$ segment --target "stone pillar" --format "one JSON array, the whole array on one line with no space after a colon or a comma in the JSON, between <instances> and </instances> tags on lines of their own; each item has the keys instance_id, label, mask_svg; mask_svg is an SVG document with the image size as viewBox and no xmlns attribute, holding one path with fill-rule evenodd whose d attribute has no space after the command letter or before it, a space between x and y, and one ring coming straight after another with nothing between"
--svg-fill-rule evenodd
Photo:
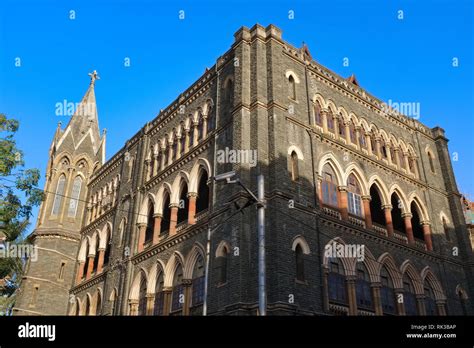
<instances>
[{"instance_id":1,"label":"stone pillar","mask_svg":"<svg viewBox=\"0 0 474 348\"><path fill-rule=\"evenodd\" d=\"M153 294L148 294L147 292L146 297L146 315L149 316L153 315L154 307L154 303L155 295Z\"/></svg>"},{"instance_id":2,"label":"stone pillar","mask_svg":"<svg viewBox=\"0 0 474 348\"><path fill-rule=\"evenodd\" d=\"M145 162L146 179L146 181L150 180L151 176L152 178L151 167L151 159L146 159Z\"/></svg>"},{"instance_id":3,"label":"stone pillar","mask_svg":"<svg viewBox=\"0 0 474 348\"><path fill-rule=\"evenodd\" d=\"M177 217L178 213L178 205L176 204L170 204L170 209L171 211L170 218L169 235L171 236L176 234Z\"/></svg>"},{"instance_id":4,"label":"stone pillar","mask_svg":"<svg viewBox=\"0 0 474 348\"><path fill-rule=\"evenodd\" d=\"M425 295L423 294L417 294L416 297L416 303L418 314L422 316L426 316L425 299Z\"/></svg>"},{"instance_id":5,"label":"stone pillar","mask_svg":"<svg viewBox=\"0 0 474 348\"><path fill-rule=\"evenodd\" d=\"M130 316L138 316L138 300L129 300Z\"/></svg>"},{"instance_id":6,"label":"stone pillar","mask_svg":"<svg viewBox=\"0 0 474 348\"><path fill-rule=\"evenodd\" d=\"M207 136L207 130L208 126L207 115L203 115L203 119L202 123L203 122L202 137L204 140Z\"/></svg>"},{"instance_id":7,"label":"stone pillar","mask_svg":"<svg viewBox=\"0 0 474 348\"><path fill-rule=\"evenodd\" d=\"M409 163L408 152L404 152L403 155L405 164L405 168L407 172L407 173L411 173Z\"/></svg>"},{"instance_id":8,"label":"stone pillar","mask_svg":"<svg viewBox=\"0 0 474 348\"><path fill-rule=\"evenodd\" d=\"M183 279L183 292L184 296L183 311L182 310L183 315L187 316L190 314L190 310L192 297L192 280L190 279Z\"/></svg>"},{"instance_id":9,"label":"stone pillar","mask_svg":"<svg viewBox=\"0 0 474 348\"><path fill-rule=\"evenodd\" d=\"M172 293L172 288L170 287L166 287L164 288L163 289L163 314L164 316L169 315L171 309Z\"/></svg>"},{"instance_id":10,"label":"stone pillar","mask_svg":"<svg viewBox=\"0 0 474 348\"><path fill-rule=\"evenodd\" d=\"M193 122L193 130L194 134L193 138L193 142L192 146L193 146L197 145L198 141L198 127L199 123L197 122Z\"/></svg>"},{"instance_id":11,"label":"stone pillar","mask_svg":"<svg viewBox=\"0 0 474 348\"><path fill-rule=\"evenodd\" d=\"M351 143L350 134L350 130L349 123L348 121L344 121L345 133L345 135L346 143L349 144Z\"/></svg>"},{"instance_id":12,"label":"stone pillar","mask_svg":"<svg viewBox=\"0 0 474 348\"><path fill-rule=\"evenodd\" d=\"M392 207L389 203L388 205L383 205L382 208L384 211L385 218L386 224L387 233L389 237L393 236L393 226L392 217L391 213Z\"/></svg>"},{"instance_id":13,"label":"stone pillar","mask_svg":"<svg viewBox=\"0 0 474 348\"><path fill-rule=\"evenodd\" d=\"M192 130L190 129L185 129L185 151L183 152L188 152L190 143L189 145L190 140L189 133Z\"/></svg>"},{"instance_id":14,"label":"stone pillar","mask_svg":"<svg viewBox=\"0 0 474 348\"><path fill-rule=\"evenodd\" d=\"M375 152L378 159L381 159L382 158L381 153L381 141L380 137L376 137L375 142L376 140L376 152Z\"/></svg>"},{"instance_id":15,"label":"stone pillar","mask_svg":"<svg viewBox=\"0 0 474 348\"><path fill-rule=\"evenodd\" d=\"M190 224L192 225L196 223L195 217L196 211L196 207L197 193L193 193L192 192L188 193L188 200L189 204L188 215L188 224Z\"/></svg>"},{"instance_id":16,"label":"stone pillar","mask_svg":"<svg viewBox=\"0 0 474 348\"><path fill-rule=\"evenodd\" d=\"M344 221L348 219L348 206L347 187L345 186L339 186L338 189L339 200L340 206L339 204L340 209L341 217Z\"/></svg>"},{"instance_id":17,"label":"stone pillar","mask_svg":"<svg viewBox=\"0 0 474 348\"><path fill-rule=\"evenodd\" d=\"M393 161L391 154L391 150L390 152L391 147L390 143L387 143L385 144L386 148L388 164L391 165L392 165Z\"/></svg>"},{"instance_id":18,"label":"stone pillar","mask_svg":"<svg viewBox=\"0 0 474 348\"><path fill-rule=\"evenodd\" d=\"M138 253L142 251L143 251L144 247L146 230L147 225L143 223L139 223L141 224L137 224L139 231L138 242L137 251Z\"/></svg>"},{"instance_id":19,"label":"stone pillar","mask_svg":"<svg viewBox=\"0 0 474 348\"><path fill-rule=\"evenodd\" d=\"M325 313L328 313L329 311L329 295L328 290L329 292L328 279L329 269L328 267L324 267L323 270L324 274L323 275L323 287L322 291L323 299L323 308Z\"/></svg>"},{"instance_id":20,"label":"stone pillar","mask_svg":"<svg viewBox=\"0 0 474 348\"><path fill-rule=\"evenodd\" d=\"M153 158L154 163L153 168L153 176L157 175L158 172L159 162L158 154L155 154Z\"/></svg>"},{"instance_id":21,"label":"stone pillar","mask_svg":"<svg viewBox=\"0 0 474 348\"><path fill-rule=\"evenodd\" d=\"M413 172L416 178L419 178L419 175L417 163L417 158L413 156L411 159L413 164Z\"/></svg>"},{"instance_id":22,"label":"stone pillar","mask_svg":"<svg viewBox=\"0 0 474 348\"><path fill-rule=\"evenodd\" d=\"M371 212L370 206L371 196L369 196L371 195L361 196L363 205L364 213L365 224L366 229L372 229L372 225Z\"/></svg>"},{"instance_id":23,"label":"stone pillar","mask_svg":"<svg viewBox=\"0 0 474 348\"><path fill-rule=\"evenodd\" d=\"M84 272L85 262L83 261L79 261L78 264L78 270L76 276L76 284L79 284L81 282Z\"/></svg>"},{"instance_id":24,"label":"stone pillar","mask_svg":"<svg viewBox=\"0 0 474 348\"><path fill-rule=\"evenodd\" d=\"M433 250L432 239L430 223L427 221L421 221L424 238L424 242L425 241L428 252Z\"/></svg>"},{"instance_id":25,"label":"stone pillar","mask_svg":"<svg viewBox=\"0 0 474 348\"><path fill-rule=\"evenodd\" d=\"M404 218L405 229L408 241L408 243L413 245L415 243L413 233L412 225L411 221L412 215L411 213L406 213L402 214L402 216L403 220Z\"/></svg>"},{"instance_id":26,"label":"stone pillar","mask_svg":"<svg viewBox=\"0 0 474 348\"><path fill-rule=\"evenodd\" d=\"M356 144L358 149L360 150L361 149L360 138L360 126L359 126L355 127Z\"/></svg>"},{"instance_id":27,"label":"stone pillar","mask_svg":"<svg viewBox=\"0 0 474 348\"><path fill-rule=\"evenodd\" d=\"M436 304L439 317L440 316L445 316L447 315L446 310L446 300L436 300Z\"/></svg>"},{"instance_id":28,"label":"stone pillar","mask_svg":"<svg viewBox=\"0 0 474 348\"><path fill-rule=\"evenodd\" d=\"M166 160L167 160L166 156L166 152L165 150L167 149L163 148L162 147L161 163L161 168L160 168L161 170L165 168L167 164Z\"/></svg>"},{"instance_id":29,"label":"stone pillar","mask_svg":"<svg viewBox=\"0 0 474 348\"><path fill-rule=\"evenodd\" d=\"M357 315L357 311L356 292L356 277L354 276L347 276L346 279L347 296L348 300L349 307L349 311L348 315Z\"/></svg>"},{"instance_id":30,"label":"stone pillar","mask_svg":"<svg viewBox=\"0 0 474 348\"><path fill-rule=\"evenodd\" d=\"M168 146L168 156L167 163L168 165L172 164L173 160L173 143L169 143Z\"/></svg>"},{"instance_id":31,"label":"stone pillar","mask_svg":"<svg viewBox=\"0 0 474 348\"><path fill-rule=\"evenodd\" d=\"M181 147L181 137L182 135L178 137L177 136L175 140L177 143L177 150L176 159L180 158L183 152L182 153L183 149Z\"/></svg>"},{"instance_id":32,"label":"stone pillar","mask_svg":"<svg viewBox=\"0 0 474 348\"><path fill-rule=\"evenodd\" d=\"M367 147L368 152L369 156L373 154L372 144L370 134L369 132L366 132L365 135Z\"/></svg>"},{"instance_id":33,"label":"stone pillar","mask_svg":"<svg viewBox=\"0 0 474 348\"><path fill-rule=\"evenodd\" d=\"M97 270L97 274L101 273L103 269L104 259L105 251L106 250L102 248L98 250L99 254Z\"/></svg>"},{"instance_id":34,"label":"stone pillar","mask_svg":"<svg viewBox=\"0 0 474 348\"><path fill-rule=\"evenodd\" d=\"M92 274L94 262L95 255L88 255L89 259L87 271L86 276L86 280L90 279L90 278Z\"/></svg>"},{"instance_id":35,"label":"stone pillar","mask_svg":"<svg viewBox=\"0 0 474 348\"><path fill-rule=\"evenodd\" d=\"M383 315L383 311L381 297L381 285L380 281L375 283L371 283L371 287L373 303L374 308L376 316L381 316Z\"/></svg>"},{"instance_id":36,"label":"stone pillar","mask_svg":"<svg viewBox=\"0 0 474 348\"><path fill-rule=\"evenodd\" d=\"M402 316L405 315L405 311L404 302L406 301L401 301L399 300L400 298L404 300L404 290L402 289L394 289L395 297L395 302L397 310L397 314Z\"/></svg>"},{"instance_id":37,"label":"stone pillar","mask_svg":"<svg viewBox=\"0 0 474 348\"><path fill-rule=\"evenodd\" d=\"M158 243L160 238L161 228L162 215L160 214L154 214L154 222L153 239L152 244L154 245Z\"/></svg>"},{"instance_id":38,"label":"stone pillar","mask_svg":"<svg viewBox=\"0 0 474 348\"><path fill-rule=\"evenodd\" d=\"M397 167L400 168L402 167L402 164L400 163L399 156L399 150L400 152L399 148L395 148L394 151L395 160L394 162Z\"/></svg>"},{"instance_id":39,"label":"stone pillar","mask_svg":"<svg viewBox=\"0 0 474 348\"><path fill-rule=\"evenodd\" d=\"M328 112L326 111L321 110L320 115L321 113L322 122L323 132L326 133L328 132L328 121L327 123Z\"/></svg>"}]
</instances>

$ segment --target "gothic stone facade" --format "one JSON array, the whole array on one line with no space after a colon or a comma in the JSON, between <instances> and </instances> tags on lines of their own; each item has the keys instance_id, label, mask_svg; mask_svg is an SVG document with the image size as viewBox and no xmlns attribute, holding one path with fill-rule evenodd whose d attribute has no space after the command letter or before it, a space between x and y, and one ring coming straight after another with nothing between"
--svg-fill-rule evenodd
<instances>
[{"instance_id":1,"label":"gothic stone facade","mask_svg":"<svg viewBox=\"0 0 474 348\"><path fill-rule=\"evenodd\" d=\"M429 129L418 121L384 108L382 102L362 89L354 76L346 80L315 62L306 46L298 49L283 40L279 28L256 25L250 29L243 27L235 33L235 43L203 76L127 141L123 148L104 164L98 157L98 131L92 136L86 167L95 169L85 174L81 194L86 202L70 229L66 218L58 221L50 218L54 194L45 202L33 240L44 249L41 261L29 267L16 313L88 315L201 315L205 309L209 315L257 315L257 238L255 205L236 211L249 200L240 186L211 181L214 175L234 169L241 181L255 193L257 174L265 176L266 216L267 297L269 314L402 315L474 314L469 295L473 293L473 258L444 132L440 127ZM56 192L64 163L74 163L78 151L57 149L48 178L52 192ZM220 160L220 151L225 150L257 150L258 160L255 166L246 161ZM66 197L73 196L74 176L83 169L74 166L66 174ZM208 298L204 309L206 255L208 228L210 233ZM62 286L56 283L62 259L66 264ZM327 245L346 252L340 255L328 255ZM65 198L57 209L67 212L69 198ZM65 132L73 126L83 129L92 126L71 122ZM349 251L363 251L360 259Z\"/></svg>"}]
</instances>

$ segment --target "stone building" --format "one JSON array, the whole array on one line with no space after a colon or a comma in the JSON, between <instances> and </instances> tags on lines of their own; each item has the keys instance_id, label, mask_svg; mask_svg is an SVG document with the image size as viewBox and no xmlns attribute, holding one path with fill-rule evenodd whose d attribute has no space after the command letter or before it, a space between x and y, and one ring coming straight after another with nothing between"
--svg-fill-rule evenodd
<instances>
[{"instance_id":1,"label":"stone building","mask_svg":"<svg viewBox=\"0 0 474 348\"><path fill-rule=\"evenodd\" d=\"M429 128L418 121L386 108L384 103L360 87L355 75L345 79L315 62L306 46L299 49L284 41L279 28L257 26L237 30L232 47L194 83L126 142L121 150L104 163L105 136L100 140L96 111L86 120L75 114L64 132L58 127L51 149L46 188L48 193L31 240L41 248L39 261L31 265L22 286L22 296L15 309L18 314L123 315L214 315L257 315L258 304L256 211L246 192L238 185L212 181L214 175L234 170L242 183L255 192L257 174L265 175L266 217L267 298L269 315L433 315L474 314L470 294L474 292L473 257L443 128ZM222 151L257 152L257 163L222 155ZM94 103L94 75L83 103ZM206 259L210 257L206 301Z\"/></svg>"}]
</instances>

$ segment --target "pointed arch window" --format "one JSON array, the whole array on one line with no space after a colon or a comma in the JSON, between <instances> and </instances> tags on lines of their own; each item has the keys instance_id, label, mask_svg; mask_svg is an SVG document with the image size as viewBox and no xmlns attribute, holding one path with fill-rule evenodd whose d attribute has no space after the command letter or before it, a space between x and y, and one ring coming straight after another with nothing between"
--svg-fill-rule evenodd
<instances>
[{"instance_id":1,"label":"pointed arch window","mask_svg":"<svg viewBox=\"0 0 474 348\"><path fill-rule=\"evenodd\" d=\"M357 306L361 308L370 310L374 310L373 305L372 293L371 288L371 284L369 274L363 262L357 262L357 273L356 288L356 292Z\"/></svg>"},{"instance_id":2,"label":"pointed arch window","mask_svg":"<svg viewBox=\"0 0 474 348\"><path fill-rule=\"evenodd\" d=\"M182 132L180 139L179 137L180 145L180 155L183 155L185 152L185 146L186 136L186 132L183 128L183 134Z\"/></svg>"},{"instance_id":3,"label":"pointed arch window","mask_svg":"<svg viewBox=\"0 0 474 348\"><path fill-rule=\"evenodd\" d=\"M107 238L106 243L104 254L103 266L107 266L109 262L110 258L111 242L110 234L110 230L108 230L106 238Z\"/></svg>"},{"instance_id":4,"label":"pointed arch window","mask_svg":"<svg viewBox=\"0 0 474 348\"><path fill-rule=\"evenodd\" d=\"M189 205L189 201L187 195L188 195L188 191L187 184L183 183L180 196L178 210L177 223L179 224L180 223L188 220Z\"/></svg>"},{"instance_id":5,"label":"pointed arch window","mask_svg":"<svg viewBox=\"0 0 474 348\"><path fill-rule=\"evenodd\" d=\"M154 309L154 314L155 316L159 316L163 315L164 305L164 294L163 290L164 286L164 276L162 271L160 271L158 276L157 278L155 290Z\"/></svg>"},{"instance_id":6,"label":"pointed arch window","mask_svg":"<svg viewBox=\"0 0 474 348\"><path fill-rule=\"evenodd\" d=\"M449 232L449 228L445 217L442 217L443 230L445 235L445 237L448 241L452 240L450 238Z\"/></svg>"},{"instance_id":7,"label":"pointed arch window","mask_svg":"<svg viewBox=\"0 0 474 348\"><path fill-rule=\"evenodd\" d=\"M82 183L82 179L79 175L74 179L73 186L71 196L68 209L68 217L74 217L76 216L77 208L79 200L81 189Z\"/></svg>"},{"instance_id":8,"label":"pointed arch window","mask_svg":"<svg viewBox=\"0 0 474 348\"><path fill-rule=\"evenodd\" d=\"M209 191L209 187L207 183L208 179L208 177L207 172L203 170L201 174L198 186L198 194L196 202L196 213L198 213L207 209L208 209L209 205L209 197L210 199Z\"/></svg>"},{"instance_id":9,"label":"pointed arch window","mask_svg":"<svg viewBox=\"0 0 474 348\"><path fill-rule=\"evenodd\" d=\"M383 313L388 315L392 315L396 314L395 295L392 279L387 270L385 266L382 266L380 275L381 283L381 291L380 289L381 297L382 309Z\"/></svg>"},{"instance_id":10,"label":"pointed arch window","mask_svg":"<svg viewBox=\"0 0 474 348\"><path fill-rule=\"evenodd\" d=\"M367 144L366 139L363 128L362 127L359 133L359 143L362 149L367 149Z\"/></svg>"},{"instance_id":11,"label":"pointed arch window","mask_svg":"<svg viewBox=\"0 0 474 348\"><path fill-rule=\"evenodd\" d=\"M180 263L175 271L173 279L172 300L171 311L174 312L180 311L182 309L184 301L183 275L182 267ZM180 313L175 313L178 314Z\"/></svg>"},{"instance_id":12,"label":"pointed arch window","mask_svg":"<svg viewBox=\"0 0 474 348\"><path fill-rule=\"evenodd\" d=\"M147 294L147 288L145 276L142 273L139 291L138 311L138 315L140 316L144 316L146 315L147 303L146 292Z\"/></svg>"},{"instance_id":13,"label":"pointed arch window","mask_svg":"<svg viewBox=\"0 0 474 348\"><path fill-rule=\"evenodd\" d=\"M337 183L336 176L333 170L329 165L325 165L322 175L323 177L321 185L322 185L322 199L324 204L330 205L336 207L338 206L337 191Z\"/></svg>"},{"instance_id":14,"label":"pointed arch window","mask_svg":"<svg viewBox=\"0 0 474 348\"><path fill-rule=\"evenodd\" d=\"M414 238L416 238L420 240L424 240L424 235L423 230L420 219L420 215L418 207L415 203L414 201L410 204L410 208L412 215L412 226L413 234Z\"/></svg>"},{"instance_id":15,"label":"pointed arch window","mask_svg":"<svg viewBox=\"0 0 474 348\"><path fill-rule=\"evenodd\" d=\"M402 216L402 210L401 210L403 206L401 201L397 194L393 193L391 197L391 203L392 209L391 214L392 218L392 222L394 230L401 232L406 234L405 224L403 219Z\"/></svg>"},{"instance_id":16,"label":"pointed arch window","mask_svg":"<svg viewBox=\"0 0 474 348\"><path fill-rule=\"evenodd\" d=\"M347 305L347 296L346 289L345 274L341 262L335 258L330 260L329 265L328 281L328 285L329 301L341 304Z\"/></svg>"},{"instance_id":17,"label":"pointed arch window","mask_svg":"<svg viewBox=\"0 0 474 348\"><path fill-rule=\"evenodd\" d=\"M315 121L316 125L322 126L322 123L321 108L320 104L317 100L314 105L314 109Z\"/></svg>"},{"instance_id":18,"label":"pointed arch window","mask_svg":"<svg viewBox=\"0 0 474 348\"><path fill-rule=\"evenodd\" d=\"M221 255L217 257L218 277L219 275L218 281L218 285L226 284L227 280L228 268L228 257L229 251L226 246L223 246Z\"/></svg>"},{"instance_id":19,"label":"pointed arch window","mask_svg":"<svg viewBox=\"0 0 474 348\"><path fill-rule=\"evenodd\" d=\"M214 131L215 125L215 119L213 116L212 112L213 110L211 106L209 106L207 113L207 131L208 135L213 129Z\"/></svg>"},{"instance_id":20,"label":"pointed arch window","mask_svg":"<svg viewBox=\"0 0 474 348\"><path fill-rule=\"evenodd\" d=\"M65 175L61 175L58 180L56 191L53 203L52 215L58 215L60 211L60 209L64 194L65 184L66 179Z\"/></svg>"},{"instance_id":21,"label":"pointed arch window","mask_svg":"<svg viewBox=\"0 0 474 348\"><path fill-rule=\"evenodd\" d=\"M162 235L168 232L169 231L170 223L171 211L169 206L170 204L170 196L167 190L164 194L165 196L163 200L163 210L161 222L160 235Z\"/></svg>"},{"instance_id":22,"label":"pointed arch window","mask_svg":"<svg viewBox=\"0 0 474 348\"><path fill-rule=\"evenodd\" d=\"M356 144L356 134L355 125L353 121L351 121L349 125L349 127L350 139L352 144Z\"/></svg>"},{"instance_id":23,"label":"pointed arch window","mask_svg":"<svg viewBox=\"0 0 474 348\"><path fill-rule=\"evenodd\" d=\"M372 185L370 189L370 193L371 199L369 205L370 203L370 209L372 222L379 225L380 226L385 226L386 224L385 218L384 214L382 210L382 202L380 194L378 189L376 185Z\"/></svg>"},{"instance_id":24,"label":"pointed arch window","mask_svg":"<svg viewBox=\"0 0 474 348\"><path fill-rule=\"evenodd\" d=\"M298 158L298 157L295 151L292 151L290 160L291 162L291 177L292 181L298 181L299 177Z\"/></svg>"},{"instance_id":25,"label":"pointed arch window","mask_svg":"<svg viewBox=\"0 0 474 348\"><path fill-rule=\"evenodd\" d=\"M293 75L290 75L288 78L288 85L289 91L288 89L288 94L291 99L296 100L296 83L294 78Z\"/></svg>"},{"instance_id":26,"label":"pointed arch window","mask_svg":"<svg viewBox=\"0 0 474 348\"><path fill-rule=\"evenodd\" d=\"M147 214L147 223L145 233L145 244L146 244L152 241L153 237L154 223L154 206L153 204L150 200L149 203Z\"/></svg>"},{"instance_id":27,"label":"pointed arch window","mask_svg":"<svg viewBox=\"0 0 474 348\"><path fill-rule=\"evenodd\" d=\"M414 316L418 315L418 313L416 303L416 296L414 290L413 284L411 279L405 274L403 278L404 299L405 311L406 315L409 316Z\"/></svg>"},{"instance_id":28,"label":"pointed arch window","mask_svg":"<svg viewBox=\"0 0 474 348\"><path fill-rule=\"evenodd\" d=\"M400 168L405 169L406 169L405 163L404 159L403 150L400 148L398 152L399 159L398 157L398 159Z\"/></svg>"},{"instance_id":29,"label":"pointed arch window","mask_svg":"<svg viewBox=\"0 0 474 348\"><path fill-rule=\"evenodd\" d=\"M429 161L430 169L432 173L435 173L434 160L433 156L431 152L428 152L428 157Z\"/></svg>"},{"instance_id":30,"label":"pointed arch window","mask_svg":"<svg viewBox=\"0 0 474 348\"><path fill-rule=\"evenodd\" d=\"M102 311L102 298L100 292L97 292L97 299L95 315L100 315Z\"/></svg>"},{"instance_id":31,"label":"pointed arch window","mask_svg":"<svg viewBox=\"0 0 474 348\"><path fill-rule=\"evenodd\" d=\"M348 179L347 187L348 203L348 209L351 214L362 217L363 216L362 212L361 197L361 192L359 183L354 174L351 174Z\"/></svg>"},{"instance_id":32,"label":"pointed arch window","mask_svg":"<svg viewBox=\"0 0 474 348\"><path fill-rule=\"evenodd\" d=\"M329 132L334 133L335 131L334 117L332 112L330 109L327 114L327 122L328 130Z\"/></svg>"},{"instance_id":33,"label":"pointed arch window","mask_svg":"<svg viewBox=\"0 0 474 348\"><path fill-rule=\"evenodd\" d=\"M193 271L192 288L192 306L197 306L203 304L204 294L204 260L202 256L203 255L199 255L195 263Z\"/></svg>"},{"instance_id":34,"label":"pointed arch window","mask_svg":"<svg viewBox=\"0 0 474 348\"><path fill-rule=\"evenodd\" d=\"M295 253L296 273L296 280L304 282L305 280L304 259L304 254L303 249L300 244L297 244L295 249Z\"/></svg>"},{"instance_id":35,"label":"pointed arch window","mask_svg":"<svg viewBox=\"0 0 474 348\"><path fill-rule=\"evenodd\" d=\"M341 114L340 113L338 120L338 132L340 137L344 139L345 139L345 127L344 120Z\"/></svg>"},{"instance_id":36,"label":"pointed arch window","mask_svg":"<svg viewBox=\"0 0 474 348\"><path fill-rule=\"evenodd\" d=\"M425 303L426 315L433 316L438 314L437 311L437 307L436 305L434 293L430 283L428 281L424 289L425 299Z\"/></svg>"}]
</instances>

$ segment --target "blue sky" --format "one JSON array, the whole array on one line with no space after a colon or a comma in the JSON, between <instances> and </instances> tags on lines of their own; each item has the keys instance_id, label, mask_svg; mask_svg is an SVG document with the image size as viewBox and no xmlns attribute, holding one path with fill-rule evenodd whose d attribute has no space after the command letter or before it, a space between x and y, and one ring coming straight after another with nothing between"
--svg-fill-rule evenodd
<instances>
[{"instance_id":1,"label":"blue sky","mask_svg":"<svg viewBox=\"0 0 474 348\"><path fill-rule=\"evenodd\" d=\"M233 34L242 25L250 27L257 22L265 26L271 23L281 28L285 40L299 47L304 40L316 61L345 77L355 73L361 86L375 96L385 101L416 102L421 104L421 122L431 127L440 124L446 131L451 153L456 152L459 160L453 162L459 188L474 200L473 101L474 97L473 40L473 1L379 1L293 1L274 0L270 1L160 1L142 0L88 1L84 0L56 1L50 0L40 1L2 0L0 4L0 111L20 121L20 130L17 137L19 146L25 153L26 166L39 168L44 176L50 143L58 122L67 125L68 117L55 115L55 104L65 100L79 103L89 84L88 73L96 69L102 79L96 83L100 128L107 128L107 158L111 157L141 127L189 86L229 48L233 41ZM459 67L452 67L453 57L458 58ZM343 66L343 57L349 58L349 67ZM21 67L15 67L15 58L21 58ZM126 58L130 58L130 67L123 66ZM70 10L75 11L75 19L70 19ZM398 19L399 10L403 11L403 20ZM185 19L178 18L182 9ZM293 11L294 19L289 18L289 11Z\"/></svg>"}]
</instances>

